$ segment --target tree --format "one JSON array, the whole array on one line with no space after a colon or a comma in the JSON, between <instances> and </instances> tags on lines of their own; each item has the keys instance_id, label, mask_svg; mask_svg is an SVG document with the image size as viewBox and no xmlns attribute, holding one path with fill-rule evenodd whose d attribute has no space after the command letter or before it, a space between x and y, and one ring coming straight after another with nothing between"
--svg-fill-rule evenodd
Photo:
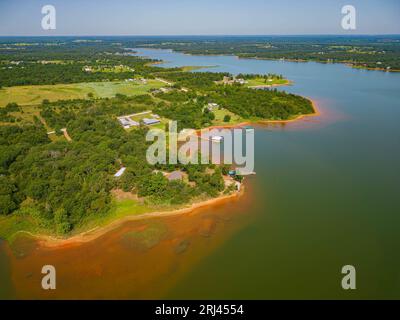
<instances>
[{"instance_id":1,"label":"tree","mask_svg":"<svg viewBox=\"0 0 400 320\"><path fill-rule=\"evenodd\" d=\"M227 114L226 116L225 114L223 121L226 122L230 122L231 118L231 116Z\"/></svg>"},{"instance_id":2,"label":"tree","mask_svg":"<svg viewBox=\"0 0 400 320\"><path fill-rule=\"evenodd\" d=\"M14 195L17 190L16 186L10 181L8 177L4 176L0 176L0 213L1 215L5 215L9 214L17 208L17 203L16 203Z\"/></svg>"},{"instance_id":3,"label":"tree","mask_svg":"<svg viewBox=\"0 0 400 320\"><path fill-rule=\"evenodd\" d=\"M71 229L71 224L70 224L68 215L65 209L63 208L58 208L54 213L54 220L56 228L57 233L61 234L65 234L69 232Z\"/></svg>"},{"instance_id":4,"label":"tree","mask_svg":"<svg viewBox=\"0 0 400 320\"><path fill-rule=\"evenodd\" d=\"M165 191L168 184L168 180L164 177L162 173L158 173L156 174L152 174L149 176L142 179L141 180L138 185L139 193L140 196L153 196L151 195L159 194Z\"/></svg>"},{"instance_id":5,"label":"tree","mask_svg":"<svg viewBox=\"0 0 400 320\"><path fill-rule=\"evenodd\" d=\"M17 208L17 206L13 199L11 195L7 194L8 195L0 195L0 215L7 215L9 214Z\"/></svg>"}]
</instances>

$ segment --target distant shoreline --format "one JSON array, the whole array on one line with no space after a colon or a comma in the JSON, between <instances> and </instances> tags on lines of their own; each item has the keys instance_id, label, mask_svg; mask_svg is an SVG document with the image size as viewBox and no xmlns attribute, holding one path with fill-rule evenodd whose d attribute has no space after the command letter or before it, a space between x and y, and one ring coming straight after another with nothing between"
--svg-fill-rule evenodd
<instances>
[{"instance_id":1,"label":"distant shoreline","mask_svg":"<svg viewBox=\"0 0 400 320\"><path fill-rule=\"evenodd\" d=\"M159 50L169 50L173 52L180 53L191 56L228 56L235 57L238 59L245 59L262 60L273 61L292 62L301 63L312 62L324 64L342 64L351 68L372 71L395 72L400 72L400 70L398 69L374 68L362 66L357 66L347 61L327 62L329 61L319 61L311 59L302 59L284 58L286 59L280 58L256 57L248 57L240 56L236 54L209 54L207 53L195 54L182 51L177 51L173 49L156 48L150 47L137 47L142 49Z\"/></svg>"}]
</instances>

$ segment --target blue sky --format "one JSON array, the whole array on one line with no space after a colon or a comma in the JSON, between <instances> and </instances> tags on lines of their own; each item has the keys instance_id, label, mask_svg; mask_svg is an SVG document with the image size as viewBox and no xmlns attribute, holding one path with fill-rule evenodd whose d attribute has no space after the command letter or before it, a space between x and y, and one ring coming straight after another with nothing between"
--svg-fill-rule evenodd
<instances>
[{"instance_id":1,"label":"blue sky","mask_svg":"<svg viewBox=\"0 0 400 320\"><path fill-rule=\"evenodd\" d=\"M0 36L31 35L195 35L226 35L317 34L400 34L400 0L246 0L90 0L0 0ZM353 5L357 11L357 28L354 32L341 29L341 7L348 4ZM57 29L44 31L41 27L41 7L48 4L54 5L57 11Z\"/></svg>"}]
</instances>

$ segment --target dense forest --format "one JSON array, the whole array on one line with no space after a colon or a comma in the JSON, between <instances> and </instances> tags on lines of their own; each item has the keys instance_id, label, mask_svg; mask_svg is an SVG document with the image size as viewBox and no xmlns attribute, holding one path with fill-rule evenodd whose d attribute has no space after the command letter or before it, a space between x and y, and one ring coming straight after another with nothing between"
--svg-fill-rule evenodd
<instances>
[{"instance_id":1,"label":"dense forest","mask_svg":"<svg viewBox=\"0 0 400 320\"><path fill-rule=\"evenodd\" d=\"M152 73L160 70L147 64L154 61L137 57L124 50L120 43L99 42L91 43L77 43L73 41L66 42L62 42L55 39L51 43L41 41L32 43L9 43L5 44L0 42L0 87L25 85L52 84L121 80L131 78L137 73L147 78L153 78ZM135 71L95 72L87 72L84 68L93 69L99 66L104 67L111 67L121 65L128 67Z\"/></svg>"},{"instance_id":2,"label":"dense forest","mask_svg":"<svg viewBox=\"0 0 400 320\"><path fill-rule=\"evenodd\" d=\"M245 118L258 118L266 120L287 120L296 115L313 113L313 108L310 101L302 97L273 89L271 90L254 90L241 85L223 85L215 83L221 80L225 74L204 72L198 73L185 73L173 72L165 75L165 78L174 81L175 85L193 89L198 95L195 99L187 93L176 91L165 94L157 95L161 98L175 103L166 107L157 108L157 112L175 120L190 121L193 128L197 128L201 125L207 124L207 120L212 120L212 115L201 113L201 107L207 102L212 102L217 103L224 108ZM191 99L192 103L182 103L186 97ZM242 77L250 78L249 74Z\"/></svg>"},{"instance_id":3,"label":"dense forest","mask_svg":"<svg viewBox=\"0 0 400 320\"><path fill-rule=\"evenodd\" d=\"M64 140L52 142L48 137L47 132L42 123L37 120L33 125L19 126L0 126L1 151L0 156L1 173L0 186L0 214L6 215L14 213L31 215L44 226L55 229L59 234L64 234L94 215L106 215L111 206L112 198L110 193L113 188L121 188L126 191L135 191L139 196L148 198L152 203L169 204L179 204L188 202L192 198L203 194L214 196L225 189L222 177L222 169L211 166L187 166L179 165L163 168L170 171L178 169L188 173L189 180L197 183L190 185L182 181L170 181L146 161L146 151L149 144L145 140L146 128L141 128L127 132L111 116L122 111L141 111L143 107L134 103L141 98L122 97L100 101L66 101L62 103L46 103L41 106L41 116L54 127L58 128L66 126L73 141L69 142ZM117 179L112 176L123 165L128 169L121 179ZM111 107L120 103L123 107L115 109Z\"/></svg>"}]
</instances>

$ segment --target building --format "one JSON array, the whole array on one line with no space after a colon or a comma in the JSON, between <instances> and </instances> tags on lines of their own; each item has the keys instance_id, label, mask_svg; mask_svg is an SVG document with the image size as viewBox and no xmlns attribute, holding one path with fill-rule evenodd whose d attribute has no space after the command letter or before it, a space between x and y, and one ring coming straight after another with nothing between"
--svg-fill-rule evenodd
<instances>
[{"instance_id":1,"label":"building","mask_svg":"<svg viewBox=\"0 0 400 320\"><path fill-rule=\"evenodd\" d=\"M207 106L206 106L209 111L213 111L215 109L219 107L220 106L216 103L208 103Z\"/></svg>"},{"instance_id":2,"label":"building","mask_svg":"<svg viewBox=\"0 0 400 320\"><path fill-rule=\"evenodd\" d=\"M168 88L163 87L159 89L161 92L166 93L170 92L171 90L172 89Z\"/></svg>"},{"instance_id":3,"label":"building","mask_svg":"<svg viewBox=\"0 0 400 320\"><path fill-rule=\"evenodd\" d=\"M223 83L225 84L229 84L231 82L231 78L227 76L224 76L223 79Z\"/></svg>"},{"instance_id":4,"label":"building","mask_svg":"<svg viewBox=\"0 0 400 320\"><path fill-rule=\"evenodd\" d=\"M167 179L170 181L183 180L183 173L180 171L174 171L169 174L168 173Z\"/></svg>"},{"instance_id":5,"label":"building","mask_svg":"<svg viewBox=\"0 0 400 320\"><path fill-rule=\"evenodd\" d=\"M241 78L237 79L235 79L234 82L237 83L241 84L242 85L247 83L247 81Z\"/></svg>"},{"instance_id":6,"label":"building","mask_svg":"<svg viewBox=\"0 0 400 320\"><path fill-rule=\"evenodd\" d=\"M235 78L235 77L231 79L230 77L225 76L223 79L223 83L226 84L231 85L235 83L238 83L242 85L247 83L249 82L244 79L240 78Z\"/></svg>"},{"instance_id":7,"label":"building","mask_svg":"<svg viewBox=\"0 0 400 320\"><path fill-rule=\"evenodd\" d=\"M140 124L137 122L133 120L128 117L120 117L118 119L121 125L126 129L128 129L135 126L139 126Z\"/></svg>"},{"instance_id":8,"label":"building","mask_svg":"<svg viewBox=\"0 0 400 320\"><path fill-rule=\"evenodd\" d=\"M121 169L117 171L117 172L114 176L114 177L118 177L122 176L126 169L127 168L123 167Z\"/></svg>"},{"instance_id":9,"label":"building","mask_svg":"<svg viewBox=\"0 0 400 320\"><path fill-rule=\"evenodd\" d=\"M147 118L145 118L142 120L145 125L152 125L160 123L160 120L152 118L153 119Z\"/></svg>"}]
</instances>

